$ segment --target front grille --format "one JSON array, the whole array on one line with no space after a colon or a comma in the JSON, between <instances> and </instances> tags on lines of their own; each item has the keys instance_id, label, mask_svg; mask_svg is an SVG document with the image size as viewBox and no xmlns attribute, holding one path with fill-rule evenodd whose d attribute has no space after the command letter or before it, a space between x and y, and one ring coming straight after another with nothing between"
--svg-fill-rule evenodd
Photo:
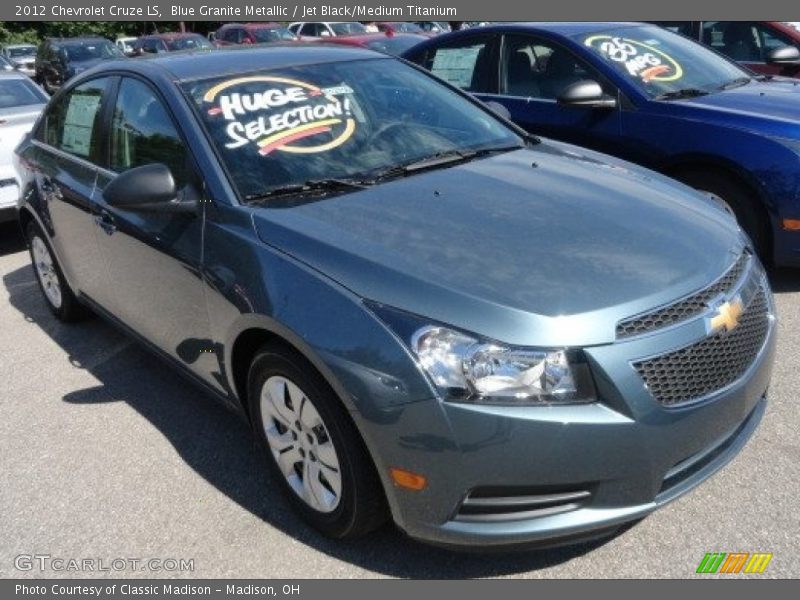
<instances>
[{"instance_id":1,"label":"front grille","mask_svg":"<svg viewBox=\"0 0 800 600\"><path fill-rule=\"evenodd\" d=\"M708 308L708 303L721 294L726 294L732 290L742 276L748 263L749 253L744 252L729 270L722 277L706 288L683 299L645 314L630 318L619 323L616 328L616 335L618 339L628 338L660 329L686 320L702 313Z\"/></svg>"},{"instance_id":2,"label":"front grille","mask_svg":"<svg viewBox=\"0 0 800 600\"><path fill-rule=\"evenodd\" d=\"M455 520L469 522L499 522L525 520L560 514L578 509L590 499L592 493L587 490L569 490L506 488L479 488L474 490L464 499L456 515Z\"/></svg>"},{"instance_id":3,"label":"front grille","mask_svg":"<svg viewBox=\"0 0 800 600\"><path fill-rule=\"evenodd\" d=\"M724 330L699 342L668 354L634 363L634 367L645 382L647 389L658 402L666 406L675 406L695 401L735 383L754 361L763 346L769 327L769 308L765 289L761 287L743 313L737 327L729 332Z\"/></svg>"}]
</instances>

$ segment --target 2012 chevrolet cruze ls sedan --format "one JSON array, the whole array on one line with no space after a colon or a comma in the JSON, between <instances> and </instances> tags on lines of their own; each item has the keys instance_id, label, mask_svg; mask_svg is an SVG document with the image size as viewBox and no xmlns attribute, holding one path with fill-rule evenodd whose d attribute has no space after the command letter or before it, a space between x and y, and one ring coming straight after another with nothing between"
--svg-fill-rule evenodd
<instances>
[{"instance_id":1,"label":"2012 chevrolet cruze ls sedan","mask_svg":"<svg viewBox=\"0 0 800 600\"><path fill-rule=\"evenodd\" d=\"M76 319L88 307L114 321L246 416L295 507L329 536L346 537L372 530L389 515L410 536L444 545L502 545L561 541L605 533L652 511L705 479L739 452L765 411L774 345L774 308L763 269L734 220L704 196L642 168L570 145L531 138L481 104L416 67L365 49L293 46L187 55L106 64L83 74L57 94L16 155L23 195L20 216L44 298L59 319Z\"/></svg>"}]
</instances>

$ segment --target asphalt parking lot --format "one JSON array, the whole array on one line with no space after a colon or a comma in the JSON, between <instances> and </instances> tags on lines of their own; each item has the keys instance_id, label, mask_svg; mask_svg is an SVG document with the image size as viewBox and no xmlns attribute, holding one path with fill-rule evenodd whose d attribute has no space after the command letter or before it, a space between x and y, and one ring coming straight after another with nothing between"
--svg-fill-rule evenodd
<instances>
[{"instance_id":1,"label":"asphalt parking lot","mask_svg":"<svg viewBox=\"0 0 800 600\"><path fill-rule=\"evenodd\" d=\"M691 577L706 552L771 552L775 555L763 577L800 577L800 407L795 387L800 378L800 271L782 271L773 277L780 321L778 354L767 413L756 435L734 461L700 488L604 543L515 554L459 554L424 546L408 539L390 526L365 539L344 543L324 539L297 519L261 467L246 426L233 414L209 400L151 354L99 319L67 327L52 318L41 298L26 252L13 224L0 226L0 349L2 380L0 431L0 525L0 577L169 576L261 578L374 577L448 578L483 577L568 578L581 577ZM194 559L194 572L177 573L124 571L90 572L19 571L14 558L27 553L66 558L159 558Z\"/></svg>"}]
</instances>

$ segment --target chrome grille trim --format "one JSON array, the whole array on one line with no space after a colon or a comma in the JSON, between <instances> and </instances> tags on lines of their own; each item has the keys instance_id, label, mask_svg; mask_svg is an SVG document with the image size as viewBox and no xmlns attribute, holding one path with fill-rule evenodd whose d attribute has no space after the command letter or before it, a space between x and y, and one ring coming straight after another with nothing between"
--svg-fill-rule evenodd
<instances>
[{"instance_id":1,"label":"chrome grille trim","mask_svg":"<svg viewBox=\"0 0 800 600\"><path fill-rule=\"evenodd\" d=\"M461 504L453 520L465 522L502 522L524 520L554 515L572 511L581 507L591 496L591 492L584 490L559 493L504 495L500 496L468 495Z\"/></svg>"},{"instance_id":2,"label":"chrome grille trim","mask_svg":"<svg viewBox=\"0 0 800 600\"><path fill-rule=\"evenodd\" d=\"M616 327L616 336L618 340L627 339L657 331L684 322L700 315L709 308L709 303L718 296L728 294L731 290L735 289L746 273L751 262L751 253L745 250L736 261L723 275L710 285L699 291L669 304L619 322Z\"/></svg>"}]
</instances>

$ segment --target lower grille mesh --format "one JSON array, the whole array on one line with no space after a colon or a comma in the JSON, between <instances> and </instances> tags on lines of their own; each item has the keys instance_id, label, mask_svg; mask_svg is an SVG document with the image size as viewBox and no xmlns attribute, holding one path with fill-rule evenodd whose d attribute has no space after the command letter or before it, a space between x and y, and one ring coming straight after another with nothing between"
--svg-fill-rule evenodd
<instances>
[{"instance_id":1,"label":"lower grille mesh","mask_svg":"<svg viewBox=\"0 0 800 600\"><path fill-rule=\"evenodd\" d=\"M634 367L643 379L649 391L658 402L666 406L675 406L694 401L722 389L738 380L754 361L764 343L769 327L769 314L766 294L763 289L758 292L744 312L737 327L731 332L722 331L695 344L671 353L654 358L634 363Z\"/></svg>"}]
</instances>

